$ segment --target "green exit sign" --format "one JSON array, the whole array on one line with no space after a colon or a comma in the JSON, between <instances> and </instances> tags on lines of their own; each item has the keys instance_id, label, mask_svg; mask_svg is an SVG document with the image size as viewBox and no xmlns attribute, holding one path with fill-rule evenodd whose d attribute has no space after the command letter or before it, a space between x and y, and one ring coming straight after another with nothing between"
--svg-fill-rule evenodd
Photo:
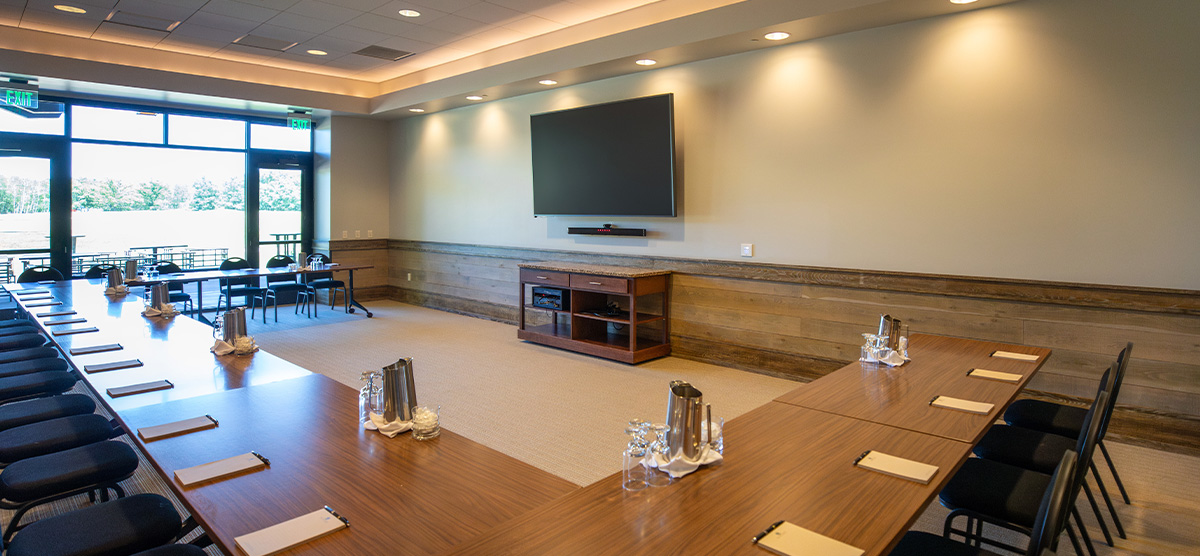
<instances>
[{"instance_id":1,"label":"green exit sign","mask_svg":"<svg viewBox=\"0 0 1200 556\"><path fill-rule=\"evenodd\" d=\"M31 109L38 109L38 95L37 91L3 88L0 97L0 104Z\"/></svg>"},{"instance_id":2,"label":"green exit sign","mask_svg":"<svg viewBox=\"0 0 1200 556\"><path fill-rule=\"evenodd\" d=\"M307 118L300 118L288 117L288 125L292 130L307 131L311 129L311 120Z\"/></svg>"}]
</instances>

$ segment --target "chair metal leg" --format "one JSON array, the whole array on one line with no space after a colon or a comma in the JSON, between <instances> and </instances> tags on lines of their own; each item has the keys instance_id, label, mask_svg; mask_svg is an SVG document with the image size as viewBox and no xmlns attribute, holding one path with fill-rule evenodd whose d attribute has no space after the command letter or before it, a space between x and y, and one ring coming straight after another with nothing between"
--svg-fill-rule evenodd
<instances>
[{"instance_id":1,"label":"chair metal leg","mask_svg":"<svg viewBox=\"0 0 1200 556\"><path fill-rule=\"evenodd\" d=\"M1089 463L1091 471L1096 481L1099 490L1106 504L1115 526L1118 536L1123 539L1127 539L1124 529L1112 501L1093 461Z\"/></svg>"},{"instance_id":2,"label":"chair metal leg","mask_svg":"<svg viewBox=\"0 0 1200 556\"><path fill-rule=\"evenodd\" d=\"M1079 528L1079 533L1083 540L1089 554L1089 556L1096 556L1096 552L1093 544L1084 524L1083 523L1077 508L1074 504L1071 509L1071 512Z\"/></svg>"},{"instance_id":3,"label":"chair metal leg","mask_svg":"<svg viewBox=\"0 0 1200 556\"><path fill-rule=\"evenodd\" d=\"M1088 484L1086 483L1086 476L1082 484L1082 488L1095 515L1107 543L1110 547L1115 546L1105 520L1102 515Z\"/></svg>"},{"instance_id":4,"label":"chair metal leg","mask_svg":"<svg viewBox=\"0 0 1200 556\"><path fill-rule=\"evenodd\" d=\"M1065 529L1072 544L1074 552L1077 556L1083 556L1083 551L1079 543L1079 540L1072 525L1068 521L1066 524Z\"/></svg>"},{"instance_id":5,"label":"chair metal leg","mask_svg":"<svg viewBox=\"0 0 1200 556\"><path fill-rule=\"evenodd\" d=\"M1122 482L1102 439L1097 443L1113 476L1124 501L1125 504L1131 504L1131 501Z\"/></svg>"}]
</instances>

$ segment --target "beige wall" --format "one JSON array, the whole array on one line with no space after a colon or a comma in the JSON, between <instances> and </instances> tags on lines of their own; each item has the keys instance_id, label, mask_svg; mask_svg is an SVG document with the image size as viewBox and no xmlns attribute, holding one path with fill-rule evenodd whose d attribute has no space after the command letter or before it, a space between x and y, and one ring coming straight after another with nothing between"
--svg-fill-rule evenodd
<instances>
[{"instance_id":1,"label":"beige wall","mask_svg":"<svg viewBox=\"0 0 1200 556\"><path fill-rule=\"evenodd\" d=\"M1192 1L1029 1L673 67L391 123L391 238L616 253L738 260L738 243L755 243L755 262L1199 289L1200 201L1200 158L1194 155L1200 140L1200 3ZM533 218L528 127L529 114L664 92L675 93L680 176L678 218ZM653 235L645 240L567 236L566 226L608 223L649 228ZM335 189L334 237L346 215Z\"/></svg>"},{"instance_id":2,"label":"beige wall","mask_svg":"<svg viewBox=\"0 0 1200 556\"><path fill-rule=\"evenodd\" d=\"M343 240L343 231L347 232L348 239L355 239L356 230L364 240L372 233L374 238L387 238L390 218L388 200L390 194L389 177L389 139L387 122L354 117L334 116L327 125L323 124L317 129L317 233L318 239ZM322 186L328 190L328 223L323 231L321 210ZM322 154L322 134L328 133L330 145L327 157Z\"/></svg>"}]
</instances>

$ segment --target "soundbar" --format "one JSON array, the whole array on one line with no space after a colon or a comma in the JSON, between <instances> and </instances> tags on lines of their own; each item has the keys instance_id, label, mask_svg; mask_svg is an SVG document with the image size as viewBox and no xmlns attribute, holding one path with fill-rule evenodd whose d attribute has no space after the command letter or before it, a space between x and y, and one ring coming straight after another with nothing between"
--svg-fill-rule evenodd
<instances>
[{"instance_id":1,"label":"soundbar","mask_svg":"<svg viewBox=\"0 0 1200 556\"><path fill-rule=\"evenodd\" d=\"M618 228L608 224L603 227L598 228L592 227L568 227L568 234L575 235L592 235L615 236L641 236L643 237L647 235L647 230L643 228Z\"/></svg>"}]
</instances>

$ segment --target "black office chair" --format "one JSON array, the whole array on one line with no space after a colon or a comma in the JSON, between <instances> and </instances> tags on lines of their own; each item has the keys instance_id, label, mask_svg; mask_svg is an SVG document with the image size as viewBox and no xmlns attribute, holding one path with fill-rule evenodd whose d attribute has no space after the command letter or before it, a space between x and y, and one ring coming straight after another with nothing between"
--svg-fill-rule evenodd
<instances>
[{"instance_id":1,"label":"black office chair","mask_svg":"<svg viewBox=\"0 0 1200 556\"><path fill-rule=\"evenodd\" d=\"M248 277L246 278L227 278L219 280L220 290L217 307L218 313L221 309L221 303L224 299L226 310L232 309L232 297L243 297L250 306L252 319L255 303L265 290L259 285L261 280L257 277ZM232 270L249 269L253 266L243 258L235 257L226 258L218 268L223 271Z\"/></svg>"},{"instance_id":2,"label":"black office chair","mask_svg":"<svg viewBox=\"0 0 1200 556\"><path fill-rule=\"evenodd\" d=\"M193 310L193 306L192 297L184 291L184 287L183 283L168 281L168 302L173 303L180 302L184 303L185 312ZM160 279L165 279L162 275L182 273L182 269L175 263L168 261L155 262L154 266L160 275Z\"/></svg>"},{"instance_id":3,"label":"black office chair","mask_svg":"<svg viewBox=\"0 0 1200 556\"><path fill-rule=\"evenodd\" d=\"M307 309L310 293L306 285L298 281L296 275L266 275L266 286L260 297L264 313L263 320L266 324L266 305L268 300L274 305L275 321L278 322L278 298L280 293L293 292L297 295L296 308L297 313L302 299ZM283 268L295 263L291 257L284 255L277 255L267 261L266 268Z\"/></svg>"},{"instance_id":4,"label":"black office chair","mask_svg":"<svg viewBox=\"0 0 1200 556\"><path fill-rule=\"evenodd\" d=\"M114 265L110 264L95 264L84 274L84 278L93 279L106 277L109 271L118 268Z\"/></svg>"},{"instance_id":5,"label":"black office chair","mask_svg":"<svg viewBox=\"0 0 1200 556\"><path fill-rule=\"evenodd\" d=\"M1050 475L982 458L971 458L964 463L939 495L940 502L951 511L945 520L944 535L948 539L954 534L962 535L966 543L978 546L987 544L1018 553L1021 549L998 540L985 538L983 525L987 524L1032 536L1036 523L1037 501L1045 491L1050 481ZM1108 393L1103 392L1085 418L1086 426L1076 450L1078 464L1072 477L1067 502L1078 529L1078 536L1068 520L1066 528L1076 554L1082 554L1080 538L1093 556L1095 551L1075 503L1086 477L1087 468L1083 463L1091 458L1098 439L1101 422L1099 409L1107 403ZM954 529L954 521L960 517L966 517L964 529Z\"/></svg>"},{"instance_id":6,"label":"black office chair","mask_svg":"<svg viewBox=\"0 0 1200 556\"><path fill-rule=\"evenodd\" d=\"M62 273L55 269L44 265L29 267L20 274L17 279L17 283L29 283L53 280L58 281L64 280Z\"/></svg>"},{"instance_id":7,"label":"black office chair","mask_svg":"<svg viewBox=\"0 0 1200 556\"><path fill-rule=\"evenodd\" d=\"M5 352L15 350L21 350L43 346L46 342L46 338L38 333L23 333L18 335L8 336L0 336L0 352ZM7 360L4 356L0 354L0 361Z\"/></svg>"},{"instance_id":8,"label":"black office chair","mask_svg":"<svg viewBox=\"0 0 1200 556\"><path fill-rule=\"evenodd\" d=\"M15 427L0 432L0 466L7 467L20 461L112 439L124 434L124 430L116 426L109 419L97 414L85 414L58 418Z\"/></svg>"},{"instance_id":9,"label":"black office chair","mask_svg":"<svg viewBox=\"0 0 1200 556\"><path fill-rule=\"evenodd\" d=\"M333 279L333 272L318 272L304 275L302 279L311 291L314 297L314 317L316 314L316 304L315 299L316 291L323 289L329 291L330 299L330 306L331 310L335 307L336 295L338 289L342 291L345 308L349 312L349 299L344 281ZM318 258L321 263L328 264L332 261L327 255L320 253L316 253L309 258Z\"/></svg>"},{"instance_id":10,"label":"black office chair","mask_svg":"<svg viewBox=\"0 0 1200 556\"><path fill-rule=\"evenodd\" d=\"M1052 433L1072 438L1077 437L1081 428L1086 409L1047 401L1027 399L1013 402L1003 416L1006 424ZM1130 505L1131 501L1103 441L1106 434L1108 420L1115 405L1131 355L1133 345L1130 341L1118 356L1118 367L1110 397L1110 408L1103 427L1098 445L1112 474L1125 503ZM1099 482L1098 486L1107 501L1109 498L1103 482Z\"/></svg>"},{"instance_id":11,"label":"black office chair","mask_svg":"<svg viewBox=\"0 0 1200 556\"><path fill-rule=\"evenodd\" d=\"M66 361L57 357L48 357L46 358L31 359L6 363L0 363L0 379L15 376L47 371L65 371L70 368Z\"/></svg>"},{"instance_id":12,"label":"black office chair","mask_svg":"<svg viewBox=\"0 0 1200 556\"><path fill-rule=\"evenodd\" d=\"M1069 496L1073 478L1077 470L1077 455L1068 450L1060 459L1039 504L1028 544L1023 554L1027 556L1039 556L1057 550L1058 539L1066 527L1070 507ZM898 545L891 551L889 556L999 556L997 553L957 542L943 536L914 531L905 534Z\"/></svg>"},{"instance_id":13,"label":"black office chair","mask_svg":"<svg viewBox=\"0 0 1200 556\"><path fill-rule=\"evenodd\" d=\"M0 337L11 336L23 334L38 333L39 329L33 324L27 321L24 321L19 324L11 326L0 327Z\"/></svg>"},{"instance_id":14,"label":"black office chair","mask_svg":"<svg viewBox=\"0 0 1200 556\"><path fill-rule=\"evenodd\" d=\"M198 553L194 551L154 552L150 550L176 541L182 528L180 516L168 499L155 494L137 494L36 521L23 528L7 548L6 556L70 556L102 554L128 554L136 556L154 556L183 554L190 556Z\"/></svg>"},{"instance_id":15,"label":"black office chair","mask_svg":"<svg viewBox=\"0 0 1200 556\"><path fill-rule=\"evenodd\" d=\"M84 415L94 413L96 407L95 402L89 395L68 393L64 394L8 403L0 405L0 431L6 430L25 425L75 415Z\"/></svg>"}]
</instances>

